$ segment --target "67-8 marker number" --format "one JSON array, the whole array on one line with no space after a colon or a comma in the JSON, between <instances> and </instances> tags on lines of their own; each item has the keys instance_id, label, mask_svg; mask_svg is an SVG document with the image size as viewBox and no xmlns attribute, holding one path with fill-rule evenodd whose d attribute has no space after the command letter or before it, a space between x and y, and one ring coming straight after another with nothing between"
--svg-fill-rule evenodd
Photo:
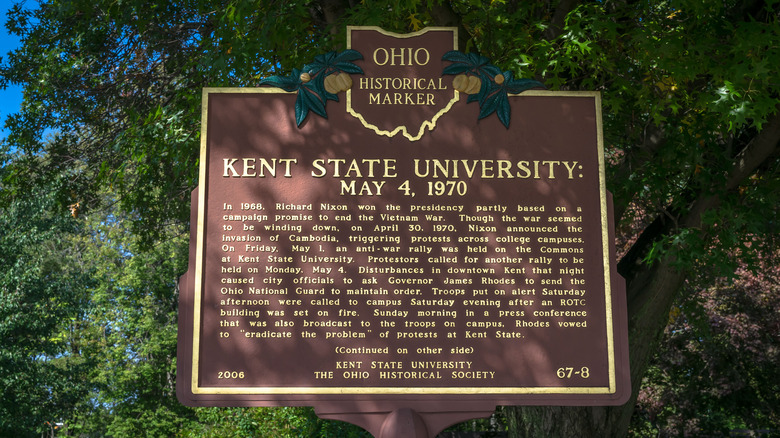
<instances>
[{"instance_id":1,"label":"67-8 marker number","mask_svg":"<svg viewBox=\"0 0 780 438\"><path fill-rule=\"evenodd\" d=\"M585 379L589 378L589 367L581 367L578 371L573 367L562 367L557 369L556 374L559 379L568 379L574 377L580 377Z\"/></svg>"}]
</instances>

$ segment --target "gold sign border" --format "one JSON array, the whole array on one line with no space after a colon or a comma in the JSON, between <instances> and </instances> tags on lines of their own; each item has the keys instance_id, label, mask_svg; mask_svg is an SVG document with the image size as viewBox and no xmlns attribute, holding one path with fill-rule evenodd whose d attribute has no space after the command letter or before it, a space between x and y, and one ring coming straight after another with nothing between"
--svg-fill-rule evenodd
<instances>
[{"instance_id":1,"label":"gold sign border","mask_svg":"<svg viewBox=\"0 0 780 438\"><path fill-rule=\"evenodd\" d=\"M207 167L208 102L210 94L237 93L256 94L294 94L278 88L265 87L261 88L204 88L202 92L201 133L201 143L199 169L198 218L196 237L196 257L193 304L193 332L191 389L193 394L262 395L406 395L490 394L521 395L617 394L616 379L615 345L610 262L609 219L607 214L606 177L600 92L560 92L541 90L530 90L518 95L509 95L514 98L521 98L525 96L594 98L599 171L599 188L604 280L605 306L605 321L607 338L608 386L592 387L200 387L199 381L200 332L202 284L205 224Z\"/></svg>"},{"instance_id":2,"label":"gold sign border","mask_svg":"<svg viewBox=\"0 0 780 438\"><path fill-rule=\"evenodd\" d=\"M404 125L395 127L392 131L384 130L375 125L368 122L362 114L354 110L352 106L352 89L346 90L346 104L347 112L359 120L364 127L374 131L377 135L391 137L391 138L400 133L410 141L417 141L425 134L426 129L432 131L435 127L439 118L450 110L455 103L459 101L459 92L454 90L454 97L449 101L447 105L434 115L432 119L423 121L416 135L410 134L408 128ZM428 27L416 32L405 34L400 34L388 31L376 26L347 26L347 49L352 49L352 30L372 30L384 35L401 39L419 36L431 31L445 31L453 33L453 50L458 50L458 29L453 27Z\"/></svg>"}]
</instances>

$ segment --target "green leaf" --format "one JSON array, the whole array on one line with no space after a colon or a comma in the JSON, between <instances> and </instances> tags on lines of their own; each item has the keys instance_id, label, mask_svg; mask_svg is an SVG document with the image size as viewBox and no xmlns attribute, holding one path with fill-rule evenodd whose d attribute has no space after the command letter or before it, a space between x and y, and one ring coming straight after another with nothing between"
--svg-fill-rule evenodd
<instances>
[{"instance_id":1,"label":"green leaf","mask_svg":"<svg viewBox=\"0 0 780 438\"><path fill-rule=\"evenodd\" d=\"M496 111L499 119L505 127L509 127L511 116L511 108L508 99L507 95L503 93L499 93L497 98Z\"/></svg>"},{"instance_id":2,"label":"green leaf","mask_svg":"<svg viewBox=\"0 0 780 438\"><path fill-rule=\"evenodd\" d=\"M497 93L490 94L486 96L483 102L481 102L479 115L477 119L482 119L488 116L493 113L498 109L499 103L500 92L495 92Z\"/></svg>"},{"instance_id":3,"label":"green leaf","mask_svg":"<svg viewBox=\"0 0 780 438\"><path fill-rule=\"evenodd\" d=\"M303 98L310 110L324 118L327 118L327 114L325 108L325 100L321 98L321 94L316 89L311 82L309 83L303 84L299 91L299 97L303 97Z\"/></svg>"},{"instance_id":4,"label":"green leaf","mask_svg":"<svg viewBox=\"0 0 780 438\"><path fill-rule=\"evenodd\" d=\"M345 72L351 74L364 74L362 68L352 62L363 58L362 54L354 50L349 49L341 52L332 51L325 54L315 56L314 62L305 65L303 70L311 74L312 77L319 76L325 76L337 72Z\"/></svg>"},{"instance_id":5,"label":"green leaf","mask_svg":"<svg viewBox=\"0 0 780 438\"><path fill-rule=\"evenodd\" d=\"M299 89L295 105L295 114L297 127L301 125L308 115L309 111L312 111L321 116L327 118L325 107L326 100L319 94L313 84L311 82L303 84Z\"/></svg>"},{"instance_id":6,"label":"green leaf","mask_svg":"<svg viewBox=\"0 0 780 438\"><path fill-rule=\"evenodd\" d=\"M529 79L513 79L513 73L509 71L504 72L496 66L489 63L488 58L471 53L465 54L458 51L451 51L444 54L442 59L454 63L445 67L442 74L459 74L468 73L478 76L482 82L479 92L471 95L467 98L467 103L479 101L480 111L478 119L482 119L495 112L504 126L508 128L511 117L511 109L508 99L508 94L518 94L532 88L546 88L543 84L535 80ZM503 75L503 81L500 85L495 80L499 75Z\"/></svg>"},{"instance_id":7,"label":"green leaf","mask_svg":"<svg viewBox=\"0 0 780 438\"><path fill-rule=\"evenodd\" d=\"M511 94L519 94L527 90L535 88L540 88L545 89L546 87L542 83L535 80L529 79L519 79L515 80L507 79L506 91ZM511 72L505 72L505 77L507 74L511 75Z\"/></svg>"},{"instance_id":8,"label":"green leaf","mask_svg":"<svg viewBox=\"0 0 780 438\"><path fill-rule=\"evenodd\" d=\"M458 63L456 64L452 64L444 68L442 75L456 75L464 73L471 71L471 67L467 64Z\"/></svg>"},{"instance_id":9,"label":"green leaf","mask_svg":"<svg viewBox=\"0 0 780 438\"><path fill-rule=\"evenodd\" d=\"M259 85L268 85L283 89L288 92L297 91L301 84L300 76L301 72L297 69L293 69L289 76L273 76L263 79L259 83Z\"/></svg>"},{"instance_id":10,"label":"green leaf","mask_svg":"<svg viewBox=\"0 0 780 438\"><path fill-rule=\"evenodd\" d=\"M338 101L338 95L327 92L324 86L325 79L328 75L337 73L358 74L363 74L363 70L351 61L362 59L362 54L354 50L346 50L341 52L332 51L324 54L315 55L313 62L304 65L303 69L312 79L304 84L301 79L301 70L293 69L289 76L273 76L259 81L260 85L269 85L284 89L286 91L298 91L295 106L295 115L297 127L301 125L311 111L327 119L326 106L328 100Z\"/></svg>"}]
</instances>

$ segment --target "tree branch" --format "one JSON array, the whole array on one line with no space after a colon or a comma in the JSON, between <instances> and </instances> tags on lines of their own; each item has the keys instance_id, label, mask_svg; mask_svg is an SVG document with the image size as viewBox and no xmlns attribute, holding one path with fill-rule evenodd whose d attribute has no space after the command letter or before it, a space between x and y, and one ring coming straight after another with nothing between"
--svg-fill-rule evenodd
<instances>
[{"instance_id":1,"label":"tree branch","mask_svg":"<svg viewBox=\"0 0 780 438\"><path fill-rule=\"evenodd\" d=\"M331 35L335 35L343 30L336 26L346 11L351 5L348 0L320 0L313 2L309 9L309 14L316 25Z\"/></svg>"},{"instance_id":2,"label":"tree branch","mask_svg":"<svg viewBox=\"0 0 780 438\"><path fill-rule=\"evenodd\" d=\"M740 152L734 160L734 165L729 173L725 188L728 191L736 189L740 183L752 174L768 159L780 151L780 105L778 105L774 114L764 129L759 132ZM717 206L720 198L715 194L709 193L696 200L692 205L690 211L681 222L685 227L700 227L702 214L708 210Z\"/></svg>"},{"instance_id":3,"label":"tree branch","mask_svg":"<svg viewBox=\"0 0 780 438\"><path fill-rule=\"evenodd\" d=\"M656 124L650 123L644 131L644 138L636 153L630 152L625 156L615 172L614 180L619 181L627 180L633 171L641 168L648 162L652 161L657 151L662 147L665 142L664 130ZM614 199L614 219L615 223L619 222L625 213L631 200L624 197Z\"/></svg>"},{"instance_id":4,"label":"tree branch","mask_svg":"<svg viewBox=\"0 0 780 438\"><path fill-rule=\"evenodd\" d=\"M543 36L546 40L550 41L558 37L562 32L565 24L565 20L569 13L580 3L579 0L561 0L556 8L554 13L550 21L549 27L543 32Z\"/></svg>"},{"instance_id":5,"label":"tree branch","mask_svg":"<svg viewBox=\"0 0 780 438\"><path fill-rule=\"evenodd\" d=\"M638 258L654 240L668 232L673 226L660 214L652 224L648 226L628 253L618 265L619 272L627 278L628 315L629 319L629 348L632 382L632 397L627 405L633 406L637 398L642 379L665 327L669 311L679 290L684 284L687 276L685 272L674 267L674 256L667 255L652 266L640 265L635 263ZM768 125L751 140L737 156L729 173L725 189L733 190L763 164L777 155L780 145L780 104L777 111L769 121ZM685 227L701 227L701 215L708 209L716 207L720 199L711 192L707 194L700 192L700 196L693 200L689 211L680 217L679 224ZM627 430L633 409L618 409L610 410L610 421L621 425L617 430Z\"/></svg>"},{"instance_id":6,"label":"tree branch","mask_svg":"<svg viewBox=\"0 0 780 438\"><path fill-rule=\"evenodd\" d=\"M470 34L464 26L460 15L455 12L449 1L442 1L440 2L435 2L433 6L430 8L429 13L434 22L438 26L457 27L458 31L458 50L465 51L467 47L468 42L471 38Z\"/></svg>"},{"instance_id":7,"label":"tree branch","mask_svg":"<svg viewBox=\"0 0 780 438\"><path fill-rule=\"evenodd\" d=\"M647 227L618 264L618 271L630 285L640 268L638 261L646 252L650 245L661 236L667 233L675 226L680 226L686 228L701 228L702 215L708 210L717 207L721 199L715 192L715 188L731 191L736 189L741 183L758 169L761 165L780 151L780 104L777 110L764 129L757 134L740 152L734 160L733 166L729 172L726 185L722 187L709 187L698 193L689 193L689 203L690 207L686 213L678 213L670 210L665 214L661 214ZM676 225L669 221L668 217L678 218ZM617 205L615 209L621 208L625 210L625 205ZM621 164L621 168L628 166ZM616 218L620 217L615 213Z\"/></svg>"}]
</instances>

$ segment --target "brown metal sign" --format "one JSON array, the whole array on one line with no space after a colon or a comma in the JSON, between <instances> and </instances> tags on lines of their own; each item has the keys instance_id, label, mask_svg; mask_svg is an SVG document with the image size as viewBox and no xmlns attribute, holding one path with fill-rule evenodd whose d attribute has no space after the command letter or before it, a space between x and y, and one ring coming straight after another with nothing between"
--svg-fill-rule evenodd
<instances>
[{"instance_id":1,"label":"brown metal sign","mask_svg":"<svg viewBox=\"0 0 780 438\"><path fill-rule=\"evenodd\" d=\"M183 282L180 312L179 397L189 405L316 405L339 403L424 409L434 400L439 411L464 403L499 404L602 405L623 404L629 395L624 282L616 273L609 198L606 192L599 93L528 92L506 98L511 117L509 128L497 117L482 117L480 102L469 102L453 88L453 77L441 75L442 54L454 48L454 31L437 30L399 39L373 29L352 28L351 48L364 56L356 62L368 79L355 75L348 99L327 102L327 119L313 114L297 127L295 111L299 96L273 88L204 90L200 185L194 200L190 269ZM382 70L394 61L436 65L437 73L412 67Z\"/></svg>"}]
</instances>

